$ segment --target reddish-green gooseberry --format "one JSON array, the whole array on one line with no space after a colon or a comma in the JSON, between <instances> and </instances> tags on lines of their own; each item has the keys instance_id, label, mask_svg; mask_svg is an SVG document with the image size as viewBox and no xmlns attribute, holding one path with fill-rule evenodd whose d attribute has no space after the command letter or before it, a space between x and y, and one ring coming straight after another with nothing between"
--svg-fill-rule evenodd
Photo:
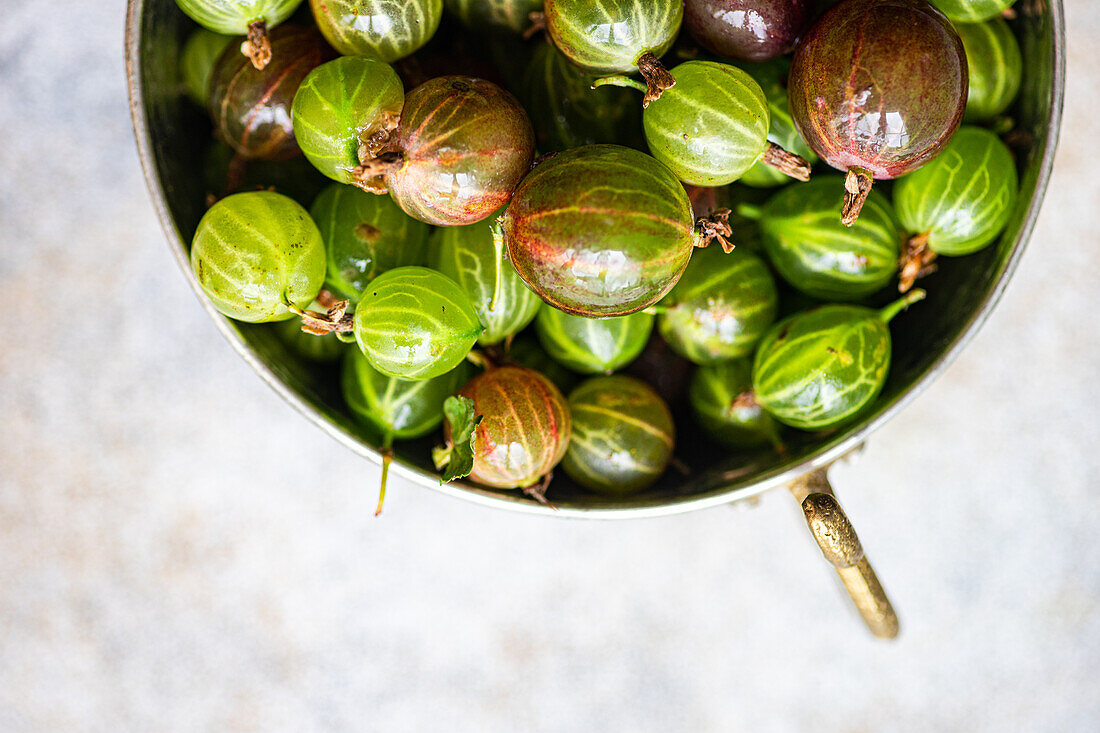
<instances>
[{"instance_id":1,"label":"reddish-green gooseberry","mask_svg":"<svg viewBox=\"0 0 1100 733\"><path fill-rule=\"evenodd\" d=\"M694 227L691 205L681 184L667 167L642 152L614 145L595 145L572 149L541 162L519 185L500 223L510 260L522 279L544 300L559 309L579 315L604 317L630 314L654 304L670 291L685 269L694 246L705 244L712 232L705 226Z\"/></svg>"},{"instance_id":2,"label":"reddish-green gooseberry","mask_svg":"<svg viewBox=\"0 0 1100 733\"><path fill-rule=\"evenodd\" d=\"M229 48L217 62L210 83L210 113L221 138L243 157L282 160L299 154L291 118L291 107L296 93L305 76L333 54L316 30L284 24L269 34L274 59L261 70L256 70L248 60Z\"/></svg>"},{"instance_id":3,"label":"reddish-green gooseberry","mask_svg":"<svg viewBox=\"0 0 1100 733\"><path fill-rule=\"evenodd\" d=\"M1020 89L1023 63L1019 44L1007 22L999 17L983 23L965 23L956 26L966 53L969 75L969 90L964 117L964 121L981 121L990 120L1005 112L1015 99Z\"/></svg>"},{"instance_id":4,"label":"reddish-green gooseberry","mask_svg":"<svg viewBox=\"0 0 1100 733\"><path fill-rule=\"evenodd\" d=\"M435 33L441 20L443 4L440 0L310 0L310 5L319 28L329 43L343 55L371 57L389 63L410 55L429 41Z\"/></svg>"},{"instance_id":5,"label":"reddish-green gooseberry","mask_svg":"<svg viewBox=\"0 0 1100 733\"><path fill-rule=\"evenodd\" d=\"M696 253L680 281L660 305L659 332L672 349L697 364L710 364L750 354L776 317L778 298L774 279L763 261L753 253L739 248L728 254L712 246Z\"/></svg>"},{"instance_id":6,"label":"reddish-green gooseberry","mask_svg":"<svg viewBox=\"0 0 1100 733\"><path fill-rule=\"evenodd\" d=\"M373 157L372 145L385 140L397 124L404 101L403 87L396 73L388 64L374 59L359 57L342 57L316 67L302 82L294 98L292 109L293 127L298 144L308 160L325 176L342 183L353 183L358 180L356 172L361 163Z\"/></svg>"},{"instance_id":7,"label":"reddish-green gooseberry","mask_svg":"<svg viewBox=\"0 0 1100 733\"><path fill-rule=\"evenodd\" d=\"M835 175L819 176L808 184L789 187L776 193L759 212L744 205L739 210L743 215L759 217L759 225L765 252L778 273L793 287L816 298L839 301L857 300L877 291L889 283L896 271L902 238L899 224L889 200L878 191L872 191L864 205L862 215L848 228L835 216L845 197L844 179Z\"/></svg>"},{"instance_id":8,"label":"reddish-green gooseberry","mask_svg":"<svg viewBox=\"0 0 1100 733\"><path fill-rule=\"evenodd\" d=\"M545 0L545 20L548 32L555 46L574 64L588 73L602 75L639 71L647 82L646 104L658 98L662 91L675 83L658 59L672 46L683 20L682 0L566 0Z\"/></svg>"},{"instance_id":9,"label":"reddish-green gooseberry","mask_svg":"<svg viewBox=\"0 0 1100 733\"><path fill-rule=\"evenodd\" d=\"M425 82L407 95L398 127L386 145L386 153L364 165L359 184L374 192L387 191L407 214L427 223L442 226L471 224L484 219L507 203L516 186L530 168L534 155L534 133L526 113L513 96L493 83L471 77L447 76Z\"/></svg>"},{"instance_id":10,"label":"reddish-green gooseberry","mask_svg":"<svg viewBox=\"0 0 1100 733\"><path fill-rule=\"evenodd\" d=\"M737 448L752 448L770 444L781 450L780 426L758 403L752 390L752 361L746 357L700 367L693 375L689 391L689 399L697 422L711 438L725 445Z\"/></svg>"},{"instance_id":11,"label":"reddish-green gooseberry","mask_svg":"<svg viewBox=\"0 0 1100 733\"><path fill-rule=\"evenodd\" d=\"M255 68L262 69L273 58L267 32L288 18L303 0L175 0L181 10L203 27L217 33L227 35L247 35L247 40L241 47L241 52L250 58Z\"/></svg>"},{"instance_id":12,"label":"reddish-green gooseberry","mask_svg":"<svg viewBox=\"0 0 1100 733\"><path fill-rule=\"evenodd\" d=\"M427 264L429 227L408 216L388 197L375 196L354 187L334 183L325 188L311 206L310 212L325 241L327 265L326 287L353 301L358 301L368 284L377 276L396 267Z\"/></svg>"},{"instance_id":13,"label":"reddish-green gooseberry","mask_svg":"<svg viewBox=\"0 0 1100 733\"><path fill-rule=\"evenodd\" d=\"M804 37L795 53L788 82L790 110L796 126L811 148L831 166L847 173L845 202L841 213L844 224L853 223L875 179L892 179L916 170L941 152L961 122L968 91L967 63L960 38L947 19L925 0L844 0L827 12Z\"/></svg>"},{"instance_id":14,"label":"reddish-green gooseberry","mask_svg":"<svg viewBox=\"0 0 1100 733\"><path fill-rule=\"evenodd\" d=\"M192 32L185 43L180 55L180 72L185 90L190 98L204 109L208 107L210 80L216 63L229 44L235 39L231 36L219 34L200 27Z\"/></svg>"},{"instance_id":15,"label":"reddish-green gooseberry","mask_svg":"<svg viewBox=\"0 0 1100 733\"><path fill-rule=\"evenodd\" d=\"M192 242L191 263L200 287L218 310L226 316L246 322L267 322L287 319L311 304L323 286L325 269L324 244L319 231L306 210L292 199L274 192L258 191L231 195L215 203L201 219Z\"/></svg>"},{"instance_id":16,"label":"reddish-green gooseberry","mask_svg":"<svg viewBox=\"0 0 1100 733\"><path fill-rule=\"evenodd\" d=\"M709 61L689 61L674 67L670 73L676 83L643 110L643 128L652 155L667 166L685 183L710 187L726 185L738 179L757 162L761 161L797 178L808 180L811 167L806 161L783 150L767 139L770 123L767 99L760 87L748 73L736 67ZM646 86L625 76L614 76L597 80L596 85L633 86L644 92Z\"/></svg>"},{"instance_id":17,"label":"reddish-green gooseberry","mask_svg":"<svg viewBox=\"0 0 1100 733\"><path fill-rule=\"evenodd\" d=\"M406 266L389 270L370 282L356 308L354 318L354 334L359 346L374 368L386 375L408 380L428 379L448 372L464 360L483 330L473 305L458 284L441 273L425 267Z\"/></svg>"},{"instance_id":18,"label":"reddish-green gooseberry","mask_svg":"<svg viewBox=\"0 0 1100 733\"><path fill-rule=\"evenodd\" d=\"M990 244L1005 228L1013 212L1018 193L1018 176L1010 151L998 137L984 128L964 126L956 134L944 153L918 171L900 180L895 188L894 197L899 218L907 231L914 235L909 241L902 259L899 288L905 292L921 274L928 274L937 255L960 256L977 252Z\"/></svg>"},{"instance_id":19,"label":"reddish-green gooseberry","mask_svg":"<svg viewBox=\"0 0 1100 733\"><path fill-rule=\"evenodd\" d=\"M375 369L361 351L353 348L348 351L342 366L341 385L345 401L352 414L358 421L377 433L382 457L382 476L376 515L382 512L389 466L393 456L392 441L422 437L434 431L443 422L443 402L468 380L471 368L464 362L448 372L433 378L415 381L404 380L385 375Z\"/></svg>"},{"instance_id":20,"label":"reddish-green gooseberry","mask_svg":"<svg viewBox=\"0 0 1100 733\"><path fill-rule=\"evenodd\" d=\"M510 265L503 260L503 253L496 247L490 223L484 221L462 227L441 227L433 233L431 244L431 266L457 282L470 299L485 330L479 339L481 344L492 345L511 338L529 325L538 312L542 302L521 280Z\"/></svg>"},{"instance_id":21,"label":"reddish-green gooseberry","mask_svg":"<svg viewBox=\"0 0 1100 733\"><path fill-rule=\"evenodd\" d=\"M616 375L590 378L569 394L569 406L572 418L572 435L561 465L568 475L582 485L598 493L613 496L626 496L647 488L659 479L671 461L675 440L675 428L672 416L663 399L646 383L629 376Z\"/></svg>"},{"instance_id":22,"label":"reddish-green gooseberry","mask_svg":"<svg viewBox=\"0 0 1100 733\"><path fill-rule=\"evenodd\" d=\"M855 417L876 398L885 384L891 361L890 320L910 304L924 297L924 291L914 290L906 296L878 311L855 305L826 305L794 315L776 324L759 345L753 368L753 389L758 403L780 422L796 428L814 430L830 427Z\"/></svg>"},{"instance_id":23,"label":"reddish-green gooseberry","mask_svg":"<svg viewBox=\"0 0 1100 733\"><path fill-rule=\"evenodd\" d=\"M560 461L566 452L572 430L571 416L566 399L552 382L537 371L517 366L505 366L492 369L476 377L464 386L458 394L472 402L474 413L480 417L473 434L473 467L469 477L473 482L499 489L531 489L546 477ZM449 419L444 426L445 438L450 442L454 428ZM437 466L443 462L437 458Z\"/></svg>"},{"instance_id":24,"label":"reddish-green gooseberry","mask_svg":"<svg viewBox=\"0 0 1100 733\"><path fill-rule=\"evenodd\" d=\"M654 316L646 312L638 312L624 316L598 319L566 313L554 308L542 308L536 320L536 329L540 343L555 361L577 372L588 374L609 374L627 365L640 355L646 344L654 324Z\"/></svg>"},{"instance_id":25,"label":"reddish-green gooseberry","mask_svg":"<svg viewBox=\"0 0 1100 733\"><path fill-rule=\"evenodd\" d=\"M790 52L813 18L816 7L816 0L684 0L684 24L692 36L703 48L722 57L751 62L765 62Z\"/></svg>"}]
</instances>

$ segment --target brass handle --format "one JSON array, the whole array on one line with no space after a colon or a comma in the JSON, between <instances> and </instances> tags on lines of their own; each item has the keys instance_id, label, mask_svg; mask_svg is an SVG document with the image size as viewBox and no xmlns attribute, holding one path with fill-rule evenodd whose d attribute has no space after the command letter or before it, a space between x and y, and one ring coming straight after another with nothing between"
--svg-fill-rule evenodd
<instances>
[{"instance_id":1,"label":"brass handle","mask_svg":"<svg viewBox=\"0 0 1100 733\"><path fill-rule=\"evenodd\" d=\"M837 501L827 477L826 469L820 469L796 480L787 487L801 504L809 528L826 558L835 568L868 628L875 636L886 639L893 639L900 633L897 615L867 558L852 524Z\"/></svg>"}]
</instances>

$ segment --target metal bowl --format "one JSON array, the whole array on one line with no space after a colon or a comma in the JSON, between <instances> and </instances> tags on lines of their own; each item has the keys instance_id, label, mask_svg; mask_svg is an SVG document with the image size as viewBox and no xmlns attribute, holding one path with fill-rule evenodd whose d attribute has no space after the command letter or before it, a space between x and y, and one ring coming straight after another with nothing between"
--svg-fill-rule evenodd
<instances>
[{"instance_id":1,"label":"metal bowl","mask_svg":"<svg viewBox=\"0 0 1100 733\"><path fill-rule=\"evenodd\" d=\"M927 280L928 299L893 321L894 354L889 381L875 404L859 421L829 434L796 438L784 457L769 451L735 454L715 448L684 424L678 456L688 473L670 470L658 484L642 494L616 499L592 496L559 474L551 485L552 509L518 492L494 491L463 483L442 484L430 463L430 439L399 445L392 470L416 484L485 505L557 517L614 518L652 517L700 509L744 499L783 485L793 489L827 558L835 565L873 632L883 637L897 634L897 621L847 521L830 492L824 470L899 411L948 366L987 318L1016 268L1035 223L1051 171L1060 125L1064 84L1065 46L1063 12L1061 0L1018 0L1014 25L1025 59L1022 90L1012 114L1016 127L1012 136L1021 174L1021 196L1005 232L997 244L966 258L942 258L940 271ZM180 268L222 333L273 389L323 430L360 455L378 464L382 458L369 437L352 419L343 404L335 371L305 364L288 352L269 327L238 323L219 315L202 293L189 265L188 244L206 206L201 163L210 140L207 124L184 97L178 71L179 49L193 26L172 0L129 0L126 36L126 62L132 116L140 157L156 209Z\"/></svg>"}]
</instances>

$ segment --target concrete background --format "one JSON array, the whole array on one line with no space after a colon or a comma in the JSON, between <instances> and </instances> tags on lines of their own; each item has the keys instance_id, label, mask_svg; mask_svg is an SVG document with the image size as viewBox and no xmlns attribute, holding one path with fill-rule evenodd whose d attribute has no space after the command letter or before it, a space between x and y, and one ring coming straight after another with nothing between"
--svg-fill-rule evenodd
<instances>
[{"instance_id":1,"label":"concrete background","mask_svg":"<svg viewBox=\"0 0 1100 733\"><path fill-rule=\"evenodd\" d=\"M1068 0L1070 77L1062 148L1046 207L1020 271L987 326L948 373L873 439L862 456L834 473L843 500L902 615L903 635L896 644L876 643L865 634L809 538L790 496L775 492L755 505L627 524L553 521L483 509L394 481L383 521L371 518L377 473L281 403L219 336L170 258L140 176L126 108L122 54L123 0L5 2L0 30L0 477L0 731L290 730L689 731L1083 731L1100 729L1100 448L1100 326L1095 278L1100 269L1100 103L1095 40L1100 34L1100 2Z\"/></svg>"}]
</instances>

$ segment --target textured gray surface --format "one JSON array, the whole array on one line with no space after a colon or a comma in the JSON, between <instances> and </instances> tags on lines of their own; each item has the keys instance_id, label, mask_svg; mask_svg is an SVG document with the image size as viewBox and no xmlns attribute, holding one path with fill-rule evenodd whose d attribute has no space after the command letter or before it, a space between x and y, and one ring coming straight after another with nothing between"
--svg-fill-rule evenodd
<instances>
[{"instance_id":1,"label":"textured gray surface","mask_svg":"<svg viewBox=\"0 0 1100 733\"><path fill-rule=\"evenodd\" d=\"M0 363L0 731L226 730L755 731L1096 730L1100 725L1100 422L1100 304L1094 280L1100 269L1100 131L1095 39L1100 35L1100 3L1069 0L1070 74L1064 142L1046 207L1021 269L987 326L948 373L873 439L861 457L835 471L834 481L902 615L902 639L889 645L868 639L813 545L790 498L778 492L751 506L625 524L554 521L487 510L394 482L382 521L371 517L377 473L280 403L219 336L170 259L140 177L125 104L122 56L123 1L5 2L0 36Z\"/></svg>"}]
</instances>

